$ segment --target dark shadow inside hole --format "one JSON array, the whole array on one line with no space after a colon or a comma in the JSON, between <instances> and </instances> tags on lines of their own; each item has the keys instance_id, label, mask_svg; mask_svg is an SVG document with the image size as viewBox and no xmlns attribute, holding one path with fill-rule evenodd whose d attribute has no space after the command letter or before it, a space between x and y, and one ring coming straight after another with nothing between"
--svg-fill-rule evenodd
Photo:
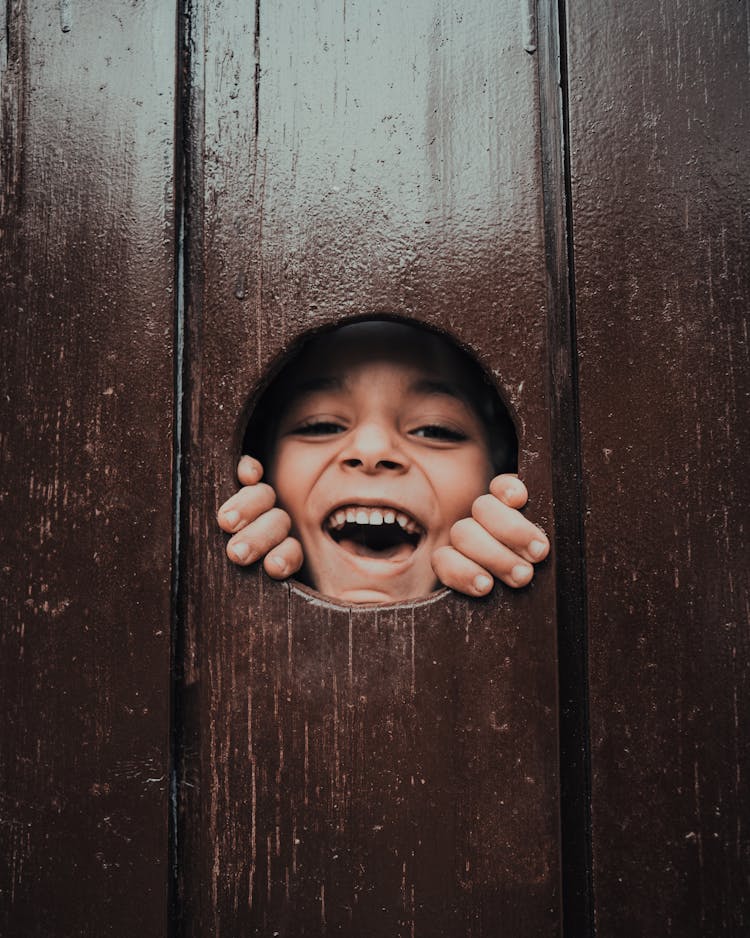
<instances>
[{"instance_id":1,"label":"dark shadow inside hole","mask_svg":"<svg viewBox=\"0 0 750 938\"><path fill-rule=\"evenodd\" d=\"M446 518L460 493L466 504L486 490L486 481L454 464L453 485L437 485L440 522L434 522L419 483L409 484L401 452L384 453L369 467L357 455L338 449L342 440L356 434L359 417L372 406L380 415L387 411L394 437L408 440L406 449L425 446L429 466L461 459L466 447L456 441L465 419L494 474L517 471L517 434L509 412L493 382L473 356L442 333L404 320L375 318L355 321L302 337L273 370L255 397L244 434L242 451L258 459L264 466L266 480L277 489L279 505L291 514L294 534L304 543L305 564L296 579L335 600L350 602L388 602L422 598L436 588L427 569L392 588L391 570L419 555L422 541L427 549L446 540ZM341 465L340 489L329 496L331 513L318 521L326 536L318 536L305 516L316 497L320 499L319 488L313 488L310 499L305 499L307 453L319 463L325 446L336 453ZM349 593L328 581L317 564L319 554L333 549L329 541L351 556L340 556L343 568L349 563L369 569L374 584L370 595L363 587L362 575L357 574L358 590ZM299 493L288 481L298 473L295 458L299 460ZM290 435L298 444L287 459ZM428 471L423 489L435 489ZM371 560L391 562L385 574L378 572L386 567ZM426 407L424 425L419 410ZM315 413L308 413L308 399Z\"/></svg>"}]
</instances>

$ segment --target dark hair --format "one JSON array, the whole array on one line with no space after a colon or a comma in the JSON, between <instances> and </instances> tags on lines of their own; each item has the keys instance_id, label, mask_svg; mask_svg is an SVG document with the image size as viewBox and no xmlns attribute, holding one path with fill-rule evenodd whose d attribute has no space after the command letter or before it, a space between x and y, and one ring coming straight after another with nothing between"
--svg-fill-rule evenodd
<instances>
[{"instance_id":1,"label":"dark hair","mask_svg":"<svg viewBox=\"0 0 750 938\"><path fill-rule=\"evenodd\" d=\"M373 319L346 323L322 333L304 337L295 344L261 393L252 409L243 440L243 452L255 456L267 467L273 453L279 420L296 396L299 386L298 378L305 361L314 354L324 351L329 343L339 339L344 332L348 337L354 334L356 326L387 326L411 330L403 336L414 334L419 340L435 343L434 348L444 353L443 357L446 367L454 370L460 379L457 383L464 398L481 420L486 431L494 472L515 472L517 468L517 435L508 411L493 383L474 357L448 337L418 324L396 320ZM367 357L366 348L362 357Z\"/></svg>"}]
</instances>

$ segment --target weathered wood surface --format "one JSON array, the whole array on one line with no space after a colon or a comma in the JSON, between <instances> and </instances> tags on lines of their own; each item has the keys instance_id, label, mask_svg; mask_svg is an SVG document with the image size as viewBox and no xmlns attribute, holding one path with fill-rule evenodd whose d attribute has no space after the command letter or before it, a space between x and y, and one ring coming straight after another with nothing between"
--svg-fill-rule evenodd
<instances>
[{"instance_id":1,"label":"weathered wood surface","mask_svg":"<svg viewBox=\"0 0 750 938\"><path fill-rule=\"evenodd\" d=\"M449 595L388 610L346 611L227 563L214 511L232 491L249 396L267 367L300 332L354 315L386 311L426 321L455 334L496 375L519 421L522 472L534 494L533 514L552 531L547 398L546 298L536 59L527 52L529 20L517 3L425 4L265 4L257 19L246 2L193 3L190 132L190 301L188 318L190 459L185 668L182 718L185 751L180 842L182 922L188 935L554 936L560 928L554 577L551 567L541 570L531 590L512 595L501 589L484 604Z\"/></svg>"},{"instance_id":2,"label":"weathered wood surface","mask_svg":"<svg viewBox=\"0 0 750 938\"><path fill-rule=\"evenodd\" d=\"M585 571L573 563L577 532L568 527L556 548L563 589L586 578L593 784L594 902L598 935L743 936L748 927L747 750L747 337L747 10L741 5L570 6L567 25L579 402L571 398L572 336L566 336L561 162L550 42L538 67L529 18L517 4L273 6L195 0L190 6L192 63L184 101L187 137L189 536L177 727L183 744L178 928L187 934L556 935L560 929L555 616L562 607L571 693L579 607L567 597L556 607L551 565L528 591L475 603L450 594L386 610L344 610L226 563L213 512L230 491L249 396L269 363L301 332L352 316L384 311L421 319L455 334L495 374L519 422L522 472L534 494L533 511L552 533L552 509L569 526L577 499L564 491L566 466L575 473L575 422L580 404L586 533ZM3 540L0 931L5 935L163 934L167 926L167 816L172 439L174 10L105 3L11 3L0 39L2 87L2 378ZM566 888L585 893L585 810L567 803L578 854ZM550 440L565 449L553 480ZM584 761L565 776L586 783ZM585 926L585 897L571 919Z\"/></svg>"},{"instance_id":3,"label":"weathered wood surface","mask_svg":"<svg viewBox=\"0 0 750 938\"><path fill-rule=\"evenodd\" d=\"M167 830L171 517L173 255L172 186L174 103L174 10L171 4L130 5L104 0L97 3L11 3L2 33L2 336L0 340L2 429L2 625L0 633L0 838L0 932L5 936L164 935L167 918Z\"/></svg>"},{"instance_id":4,"label":"weathered wood surface","mask_svg":"<svg viewBox=\"0 0 750 938\"><path fill-rule=\"evenodd\" d=\"M750 288L748 261L748 11L746 3L603 4L598 1L568 5L572 179L583 462L585 475L592 744L594 884L598 935L743 936L749 930L748 749L748 430L747 312Z\"/></svg>"}]
</instances>

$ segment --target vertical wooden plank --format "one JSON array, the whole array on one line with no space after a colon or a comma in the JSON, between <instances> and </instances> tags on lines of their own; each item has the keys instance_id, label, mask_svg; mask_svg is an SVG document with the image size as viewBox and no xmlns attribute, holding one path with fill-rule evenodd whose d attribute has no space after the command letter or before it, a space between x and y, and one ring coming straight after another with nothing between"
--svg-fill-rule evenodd
<instances>
[{"instance_id":1,"label":"vertical wooden plank","mask_svg":"<svg viewBox=\"0 0 750 938\"><path fill-rule=\"evenodd\" d=\"M567 72L564 7L555 0L538 4L541 142L549 305L548 313L550 388L550 442L553 454L552 475L557 540L552 558L555 567L557 599L560 754L560 824L564 934L583 938L591 932L593 917L591 891L590 795L585 558L583 547L583 509L579 406L577 388L577 360L569 182L568 116L566 108Z\"/></svg>"},{"instance_id":2,"label":"vertical wooden plank","mask_svg":"<svg viewBox=\"0 0 750 938\"><path fill-rule=\"evenodd\" d=\"M559 935L559 898L554 579L549 568L522 594L498 590L487 603L448 595L388 609L346 610L227 563L214 512L232 490L248 400L270 363L303 331L358 315L388 311L443 327L474 351L500 383L518 419L524 474L534 494L534 513L552 531L547 399L546 285L538 130L537 75L525 6L514 3L278 3L262 5L209 0L192 4L190 368L190 539L186 589L185 754L181 848L186 933L193 935Z\"/></svg>"},{"instance_id":3,"label":"vertical wooden plank","mask_svg":"<svg viewBox=\"0 0 750 938\"><path fill-rule=\"evenodd\" d=\"M2 74L2 437L2 620L0 664L2 797L0 933L9 936L157 935L166 932L167 910L172 418L174 9L171 4L73 3L8 3L7 56Z\"/></svg>"},{"instance_id":4,"label":"vertical wooden plank","mask_svg":"<svg viewBox=\"0 0 750 938\"><path fill-rule=\"evenodd\" d=\"M603 935L740 936L748 931L748 638L747 623L748 419L747 314L750 285L748 262L748 10L745 4L670 2L658 4L570 4L568 15L573 209L583 457L585 473L593 783L593 843L597 933Z\"/></svg>"}]
</instances>

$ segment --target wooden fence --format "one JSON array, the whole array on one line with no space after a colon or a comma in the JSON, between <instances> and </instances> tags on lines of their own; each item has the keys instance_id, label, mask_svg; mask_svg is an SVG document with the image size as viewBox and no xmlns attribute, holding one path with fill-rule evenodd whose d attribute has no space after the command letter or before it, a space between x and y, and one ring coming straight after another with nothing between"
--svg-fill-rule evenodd
<instances>
[{"instance_id":1,"label":"wooden fence","mask_svg":"<svg viewBox=\"0 0 750 938\"><path fill-rule=\"evenodd\" d=\"M355 938L738 936L748 932L748 411L748 9L744 3L544 1L425 2L184 0L183 4L12 0L0 25L2 180L2 659L0 934L15 936L351 936ZM475 354L497 382L518 426L520 471L532 494L528 513L550 533L554 550L529 588L476 601L445 591L422 601L385 608L345 608L227 562L215 510L236 489L235 469L251 399L269 370L301 334L355 317L390 313L442 329Z\"/></svg>"}]
</instances>

